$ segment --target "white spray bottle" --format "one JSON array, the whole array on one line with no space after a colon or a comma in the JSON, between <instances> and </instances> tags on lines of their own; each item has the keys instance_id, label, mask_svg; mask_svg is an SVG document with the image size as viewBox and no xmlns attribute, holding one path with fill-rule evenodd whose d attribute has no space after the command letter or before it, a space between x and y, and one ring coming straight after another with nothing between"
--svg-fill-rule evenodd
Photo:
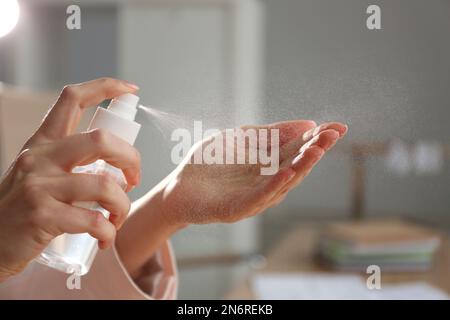
<instances>
[{"instance_id":1,"label":"white spray bottle","mask_svg":"<svg viewBox=\"0 0 450 320\"><path fill-rule=\"evenodd\" d=\"M79 275L83 275L87 273L90 268L98 250L98 241L86 233L81 234L64 234L56 237L36 260L41 263L67 273L75 273ZM89 130L100 128L105 129L133 145L136 139L140 129L141 125L134 121L137 111L138 97L132 94L125 94L112 100L107 109L98 107L94 116L89 126ZM124 190L126 187L126 180L121 170L110 165L101 159L89 165L74 168L73 173L80 173L107 174L114 178ZM99 210L107 219L109 216L109 212L103 208L96 202L80 202L73 205L93 210Z\"/></svg>"}]
</instances>

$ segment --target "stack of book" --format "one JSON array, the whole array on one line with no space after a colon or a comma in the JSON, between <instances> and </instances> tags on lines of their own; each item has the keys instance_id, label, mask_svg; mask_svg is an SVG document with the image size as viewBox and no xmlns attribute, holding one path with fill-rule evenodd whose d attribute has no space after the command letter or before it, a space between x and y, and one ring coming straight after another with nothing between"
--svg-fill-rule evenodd
<instances>
[{"instance_id":1,"label":"stack of book","mask_svg":"<svg viewBox=\"0 0 450 320\"><path fill-rule=\"evenodd\" d=\"M378 265L382 271L427 271L432 264L434 254L440 245L440 237L436 232L407 222L396 220L387 221L375 221L335 224L331 225L325 229L320 239L319 252L322 261L340 270L349 271L365 271L369 265Z\"/></svg>"}]
</instances>

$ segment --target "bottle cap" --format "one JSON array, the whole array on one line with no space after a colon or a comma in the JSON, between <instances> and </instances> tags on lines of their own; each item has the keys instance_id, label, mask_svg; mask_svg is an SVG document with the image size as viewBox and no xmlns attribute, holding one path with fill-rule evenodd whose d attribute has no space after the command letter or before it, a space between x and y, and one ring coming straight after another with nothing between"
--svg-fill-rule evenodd
<instances>
[{"instance_id":1,"label":"bottle cap","mask_svg":"<svg viewBox=\"0 0 450 320\"><path fill-rule=\"evenodd\" d=\"M137 105L139 101L139 97L132 94L128 93L117 97L113 99L107 109L112 112L123 118L133 121L135 118L137 111Z\"/></svg>"},{"instance_id":2,"label":"bottle cap","mask_svg":"<svg viewBox=\"0 0 450 320\"><path fill-rule=\"evenodd\" d=\"M132 94L124 94L113 99L107 109L100 107L99 106L89 126L88 130L99 128L105 129L133 145L135 141L141 126L136 122L134 120L137 110L137 106L139 99L139 97Z\"/></svg>"}]
</instances>

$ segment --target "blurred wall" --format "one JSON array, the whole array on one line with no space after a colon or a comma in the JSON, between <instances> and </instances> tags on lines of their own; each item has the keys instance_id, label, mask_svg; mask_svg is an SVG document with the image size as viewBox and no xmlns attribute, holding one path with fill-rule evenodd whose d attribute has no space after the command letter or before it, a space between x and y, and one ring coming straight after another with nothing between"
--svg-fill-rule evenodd
<instances>
[{"instance_id":1,"label":"blurred wall","mask_svg":"<svg viewBox=\"0 0 450 320\"><path fill-rule=\"evenodd\" d=\"M19 23L13 32L0 40L0 81L28 88L46 90L60 90L63 85L70 83L76 83L103 76L117 76L117 40L116 19L117 9L113 6L90 6L82 11L82 30L67 30L65 26L67 16L64 5L41 5L35 1L29 4L25 2L21 4L21 17Z\"/></svg>"},{"instance_id":2,"label":"blurred wall","mask_svg":"<svg viewBox=\"0 0 450 320\"><path fill-rule=\"evenodd\" d=\"M450 93L448 89L450 81L450 18L450 1L440 0L427 1L415 0L380 1L340 0L286 0L270 1L265 1L267 13L266 58L266 82L265 121L274 121L289 118L310 118L318 121L339 120L348 123L350 128L346 141L384 141L395 138L413 141L419 139L438 140L449 144L450 128L446 120L450 118ZM448 195L450 184L449 166L439 175L398 177L386 171L381 159L373 158L369 160L367 211L370 215L389 213L440 217L449 214L450 202ZM333 152L326 157L300 187L292 192L281 206L271 210L276 214L264 215L268 226L288 220L279 218L282 213L294 217L324 213L341 216L348 214L350 206L350 163L348 158ZM371 4L378 4L381 8L382 30L371 31L366 28L366 9Z\"/></svg>"}]
</instances>

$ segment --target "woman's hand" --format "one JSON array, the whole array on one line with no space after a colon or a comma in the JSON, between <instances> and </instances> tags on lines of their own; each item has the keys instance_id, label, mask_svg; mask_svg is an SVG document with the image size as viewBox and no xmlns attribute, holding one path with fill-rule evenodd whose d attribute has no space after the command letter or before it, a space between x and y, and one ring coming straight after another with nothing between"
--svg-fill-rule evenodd
<instances>
[{"instance_id":1,"label":"woman's hand","mask_svg":"<svg viewBox=\"0 0 450 320\"><path fill-rule=\"evenodd\" d=\"M195 164L195 152L204 150L208 144L215 143L213 139L224 139L223 145L230 144L225 139L226 135L222 134L203 141L192 149L190 153L190 161L184 161L169 177L166 181L163 199L170 209L167 213L174 223L187 224L201 224L219 222L234 222L260 213L269 207L274 206L283 200L288 192L303 180L322 157L347 131L347 127L340 123L328 123L317 126L313 121L296 121L282 122L264 126L251 126L243 127L244 132L251 130L258 132L262 129L278 129L279 135L279 159L275 166L280 168L274 175L261 175L262 163L252 164ZM245 143L247 158L250 151L249 143ZM223 149L230 150L229 145ZM235 142L234 150L238 149ZM262 147L259 140L258 148Z\"/></svg>"},{"instance_id":2,"label":"woman's hand","mask_svg":"<svg viewBox=\"0 0 450 320\"><path fill-rule=\"evenodd\" d=\"M65 87L56 103L52 108L35 134L31 137L5 175L0 184L0 281L19 272L48 245L51 240L62 233L88 233L99 240L100 249L108 247L113 243L117 228L121 227L129 211L130 202L125 193L113 179L104 175L70 173L74 167L91 163L98 159L102 159L116 167L122 169L129 185L134 186L140 182L140 157L137 150L124 141L102 130L94 130L90 132L72 135L74 129L77 125L83 109L119 95L136 91L136 87L125 82L113 79L105 78L77 85ZM78 201L95 201L110 212L112 217L108 220L99 212L76 207L71 204Z\"/></svg>"},{"instance_id":3,"label":"woman's hand","mask_svg":"<svg viewBox=\"0 0 450 320\"><path fill-rule=\"evenodd\" d=\"M242 129L279 129L279 157L277 165L280 169L273 175L261 175L261 164L195 164L195 154L205 149L213 140L208 138L195 145L182 163L168 176L144 196L133 204L132 214L118 233L116 247L126 268L133 277L138 276L142 268L163 242L180 229L190 224L202 224L218 222L234 222L257 214L282 201L288 192L303 180L322 157L347 131L347 127L340 123L327 123L317 126L314 122L300 120L255 127L246 127ZM224 141L225 151L230 148ZM271 145L267 149L273 149Z\"/></svg>"}]
</instances>

